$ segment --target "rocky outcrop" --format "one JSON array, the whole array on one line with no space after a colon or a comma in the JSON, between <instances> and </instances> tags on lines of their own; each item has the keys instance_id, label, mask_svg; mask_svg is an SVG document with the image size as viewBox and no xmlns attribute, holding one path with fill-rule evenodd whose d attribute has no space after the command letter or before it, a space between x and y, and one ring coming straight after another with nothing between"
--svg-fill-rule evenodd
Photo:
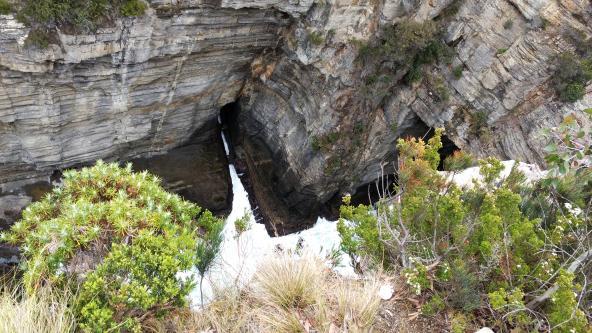
<instances>
[{"instance_id":1,"label":"rocky outcrop","mask_svg":"<svg viewBox=\"0 0 592 333\"><path fill-rule=\"evenodd\" d=\"M123 159L163 153L186 142L193 134L214 125L221 106L239 99L241 110L238 120L240 147L236 150L254 179L255 196L279 234L310 221L324 203L392 171L397 138L425 134L428 127L443 126L449 139L461 148L479 155L492 154L508 159L542 163L544 142L539 136L541 129L557 125L565 115L574 113L579 120L589 125L581 110L592 107L592 86L582 101L566 104L558 101L551 83L557 54L577 48L568 33L578 31L583 40L592 35L591 18L592 6L588 0L322 0L223 0L219 2L188 0L152 0L148 14L142 17L122 20L91 35L58 34L59 43L44 50L28 49L23 44L28 31L11 16L0 16L0 188L6 192L61 168L88 163L100 158ZM406 69L399 67L379 91L368 85L376 66L363 63L357 58L361 47L381 34L384 27L409 19L445 21L442 31L446 43L455 50L451 63L428 66L423 71L440 82L436 88L430 78L410 86L402 82ZM437 96L446 90L446 101Z\"/></svg>"},{"instance_id":2,"label":"rocky outcrop","mask_svg":"<svg viewBox=\"0 0 592 333\"><path fill-rule=\"evenodd\" d=\"M0 16L0 148L0 185L7 191L9 182L40 176L57 169L90 162L100 158L126 158L140 155L162 153L185 142L193 133L209 123L215 123L220 106L236 99L249 72L249 65L253 58L267 48L275 48L279 30L289 22L279 11L260 9L234 9L211 6L194 1L174 2L155 1L146 16L117 22L115 26L101 29L95 35L71 35L59 33L59 45L53 44L45 50L27 48L22 44L29 30L16 22L12 16Z\"/></svg>"},{"instance_id":3,"label":"rocky outcrop","mask_svg":"<svg viewBox=\"0 0 592 333\"><path fill-rule=\"evenodd\" d=\"M437 1L388 0L384 2L346 1L328 1L314 5L304 20L298 21L286 34L281 50L257 59L252 65L253 79L249 82L241 100L244 111L242 125L250 143L251 169L272 180L270 187L288 209L278 220L303 218L316 208L315 204L350 191L380 176L393 160L396 139L409 135L426 134L426 127L445 127L447 136L458 146L479 156L490 155L542 164L546 142L541 137L542 129L555 126L567 115L573 113L586 127L591 124L582 110L592 107L592 86L588 86L586 96L579 102L566 104L558 101L551 83L557 54L575 49L574 41L567 36L577 30L584 40L592 34L590 23L592 7L589 1L523 1L519 0ZM456 51L451 63L423 68L429 78L411 86L403 83L401 69L384 92L369 94L365 82L370 76L368 64L356 61L360 46L381 33L382 27L407 19L422 21L435 19L442 20L445 15L444 40ZM462 68L462 77L455 77L454 68ZM445 101L438 97L439 89L448 95ZM430 78L437 78L442 83L436 88Z\"/></svg>"}]
</instances>

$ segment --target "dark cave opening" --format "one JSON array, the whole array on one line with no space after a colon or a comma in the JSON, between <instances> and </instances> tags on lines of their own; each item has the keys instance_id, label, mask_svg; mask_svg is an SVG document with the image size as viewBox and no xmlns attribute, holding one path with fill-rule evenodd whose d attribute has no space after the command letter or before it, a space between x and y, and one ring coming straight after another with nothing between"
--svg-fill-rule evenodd
<instances>
[{"instance_id":1,"label":"dark cave opening","mask_svg":"<svg viewBox=\"0 0 592 333\"><path fill-rule=\"evenodd\" d=\"M439 151L440 159L440 163L438 167L439 172L440 171L444 171L444 162L446 158L453 155L455 151L459 151L460 150L452 140L450 139L445 135L443 135L442 138L442 147Z\"/></svg>"},{"instance_id":2,"label":"dark cave opening","mask_svg":"<svg viewBox=\"0 0 592 333\"><path fill-rule=\"evenodd\" d=\"M236 144L239 136L239 115L241 110L240 105L238 101L234 101L225 105L220 109L219 118L221 129L226 135L229 140ZM229 141L229 145L233 146L232 145Z\"/></svg>"}]
</instances>

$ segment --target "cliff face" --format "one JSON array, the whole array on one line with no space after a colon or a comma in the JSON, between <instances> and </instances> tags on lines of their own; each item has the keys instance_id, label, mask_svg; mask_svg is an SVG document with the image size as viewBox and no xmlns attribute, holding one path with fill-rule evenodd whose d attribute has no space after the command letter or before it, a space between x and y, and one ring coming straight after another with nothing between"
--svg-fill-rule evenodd
<instances>
[{"instance_id":1,"label":"cliff face","mask_svg":"<svg viewBox=\"0 0 592 333\"><path fill-rule=\"evenodd\" d=\"M66 167L91 162L99 158L119 159L163 153L187 141L194 132L211 132L221 106L240 99L239 126L243 141L238 153L256 180L255 192L268 219L278 225L279 234L308 219L324 202L376 179L394 158L394 148L397 137L424 134L428 126L443 126L456 146L479 155L491 154L540 164L545 143L538 137L540 129L557 125L566 114L574 113L585 123L582 110L592 107L592 87L588 85L585 99L567 104L559 102L551 83L557 54L577 47L565 32L580 31L586 39L592 34L591 19L592 6L588 0L322 0L228 0L214 1L152 0L147 16L123 20L92 35L59 34L59 44L40 51L23 46L28 30L11 16L0 16L0 188L5 192ZM455 51L451 64L433 65L427 69L431 76L439 78L439 90L445 89L450 96L443 102L430 79L410 86L402 82L403 68L395 72L394 78L379 95L367 84L370 67L358 60L360 45L377 38L385 27L407 19L420 21L440 19L453 5L458 9L446 19L444 38ZM452 72L460 65L463 71L459 79Z\"/></svg>"},{"instance_id":2,"label":"cliff face","mask_svg":"<svg viewBox=\"0 0 592 333\"><path fill-rule=\"evenodd\" d=\"M185 141L198 129L209 123L216 122L219 107L236 99L249 71L249 64L263 49L276 47L278 31L289 22L281 12L264 9L232 9L192 1L176 4L154 1L146 17L118 21L114 27L101 29L94 35L87 36L59 34L60 45L53 44L45 50L27 48L22 44L29 30L9 16L0 16L0 184L36 175L100 158L126 157L140 154L165 152Z\"/></svg>"},{"instance_id":3,"label":"cliff face","mask_svg":"<svg viewBox=\"0 0 592 333\"><path fill-rule=\"evenodd\" d=\"M326 1L313 6L304 20L297 21L284 35L285 41L279 51L259 57L252 65L254 79L249 81L241 100L244 111L242 124L251 140L252 169L262 170L261 176L271 180L274 191L289 208L277 220L286 221L286 216L305 216L317 203L376 179L389 165L385 161L392 161L396 138L425 133L425 127L445 127L447 136L460 148L481 156L488 155L542 164L546 142L541 137L541 129L558 125L567 114L574 114L584 126L591 126L583 110L592 106L592 86L588 85L586 97L575 103L563 103L558 100L552 81L558 55L582 46L570 38L576 31L583 42L592 34L590 1L501 0L361 1ZM360 46L378 36L384 27L408 19L417 21L444 20L443 35L446 43L454 49L454 55L448 64L428 66L423 81L410 85L404 83L404 68L397 70L388 84L368 85L371 64L356 59ZM456 68L462 69L462 76L453 75ZM447 95L444 101L439 95L443 90Z\"/></svg>"}]
</instances>

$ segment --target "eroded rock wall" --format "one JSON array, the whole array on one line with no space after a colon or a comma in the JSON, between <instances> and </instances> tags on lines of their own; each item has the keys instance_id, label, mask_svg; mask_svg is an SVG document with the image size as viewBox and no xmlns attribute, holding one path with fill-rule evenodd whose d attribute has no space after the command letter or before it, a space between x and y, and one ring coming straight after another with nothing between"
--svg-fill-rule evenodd
<instances>
[{"instance_id":1,"label":"eroded rock wall","mask_svg":"<svg viewBox=\"0 0 592 333\"><path fill-rule=\"evenodd\" d=\"M59 43L44 50L27 49L23 44L28 31L11 16L0 16L0 188L6 189L20 181L48 175L53 170L105 158L110 159L162 153L185 142L193 133L214 123L220 107L239 98L242 110L238 118L243 141L240 153L256 179L256 195L280 234L310 222L324 203L392 171L397 138L424 134L427 127L444 126L448 136L457 146L478 155L493 154L503 158L542 163L544 141L539 137L540 129L557 125L565 115L572 113L588 127L582 110L592 107L592 87L588 85L586 97L575 103L560 103L551 84L558 54L578 47L568 35L576 30L586 39L592 35L591 19L592 5L589 0L469 0L232 0L210 1L180 0L152 0L148 14L140 18L126 19L88 36L59 33ZM384 27L406 20L440 20L447 15L442 36L455 51L451 63L426 67L427 74L442 81L440 88L426 80L412 85L404 84L405 68L397 69L384 91L376 92L368 83L373 67L358 59L360 48L380 35ZM438 89L448 91L446 102L438 97ZM463 75L456 77L453 72L460 67Z\"/></svg>"},{"instance_id":2,"label":"eroded rock wall","mask_svg":"<svg viewBox=\"0 0 592 333\"><path fill-rule=\"evenodd\" d=\"M576 103L561 103L551 83L558 54L575 49L574 41L567 36L576 31L585 39L592 35L592 3L582 0L473 0L469 1L449 0L420 1L402 0L371 1L328 0L314 4L305 18L298 21L284 33L281 49L256 59L252 66L253 78L248 84L241 99L244 112L242 123L251 145L252 170L262 170L261 176L273 179L270 186L288 209L277 220L300 223L323 202L351 191L391 170L397 138L425 134L426 127L445 127L447 136L459 147L480 156L488 155L542 164L546 142L541 137L542 129L558 125L567 114L574 114L585 127L591 125L583 110L592 107L592 86L588 86L586 96ZM404 68L397 72L387 90L379 94L368 90L369 66L357 59L360 47L380 34L383 27L408 19L419 21L442 19L443 14L448 16L442 32L445 40L455 51L451 63L424 68L427 77L438 78L449 96L444 102L428 79L412 85L404 84ZM463 70L460 79L452 73L459 66Z\"/></svg>"},{"instance_id":3,"label":"eroded rock wall","mask_svg":"<svg viewBox=\"0 0 592 333\"><path fill-rule=\"evenodd\" d=\"M249 73L249 65L254 57L267 48L276 48L280 28L290 23L288 17L276 10L244 8L235 9L193 1L173 2L154 1L146 16L116 22L114 27L101 29L94 35L75 35L59 34L60 45L53 44L44 50L24 47L23 42L29 30L10 16L0 16L0 187L14 181L43 175L54 170L103 158L120 158L164 152L184 142L197 130L209 123L216 122L219 107L236 99Z\"/></svg>"}]
</instances>

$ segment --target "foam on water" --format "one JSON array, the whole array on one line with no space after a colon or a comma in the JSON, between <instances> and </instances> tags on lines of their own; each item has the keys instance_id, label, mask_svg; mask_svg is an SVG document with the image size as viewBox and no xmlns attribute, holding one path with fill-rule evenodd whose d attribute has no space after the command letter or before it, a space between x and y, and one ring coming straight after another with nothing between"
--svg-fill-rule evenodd
<instances>
[{"instance_id":1,"label":"foam on water","mask_svg":"<svg viewBox=\"0 0 592 333\"><path fill-rule=\"evenodd\" d=\"M273 237L269 236L264 225L255 222L247 193L233 165L229 163L229 169L233 187L233 200L231 214L227 217L225 227L223 231L224 238L217 260L204 279L203 291L204 303L210 302L216 291L230 287L242 287L251 280L258 266L266 257L275 255L280 247L283 251L295 250L301 244L304 250L326 257L340 246L340 237L337 231L337 224L320 217L312 228L297 233L279 237ZM201 295L199 285L199 275L197 270L182 275L187 278L191 277L197 282L197 286L190 294L191 307L198 310L201 305ZM340 252L340 265L334 269L340 274L351 276L355 274L348 256ZM234 221L244 216L245 212L250 213L250 229L244 232L241 236L237 237ZM227 155L229 154L228 143L223 133L222 136Z\"/></svg>"}]
</instances>

